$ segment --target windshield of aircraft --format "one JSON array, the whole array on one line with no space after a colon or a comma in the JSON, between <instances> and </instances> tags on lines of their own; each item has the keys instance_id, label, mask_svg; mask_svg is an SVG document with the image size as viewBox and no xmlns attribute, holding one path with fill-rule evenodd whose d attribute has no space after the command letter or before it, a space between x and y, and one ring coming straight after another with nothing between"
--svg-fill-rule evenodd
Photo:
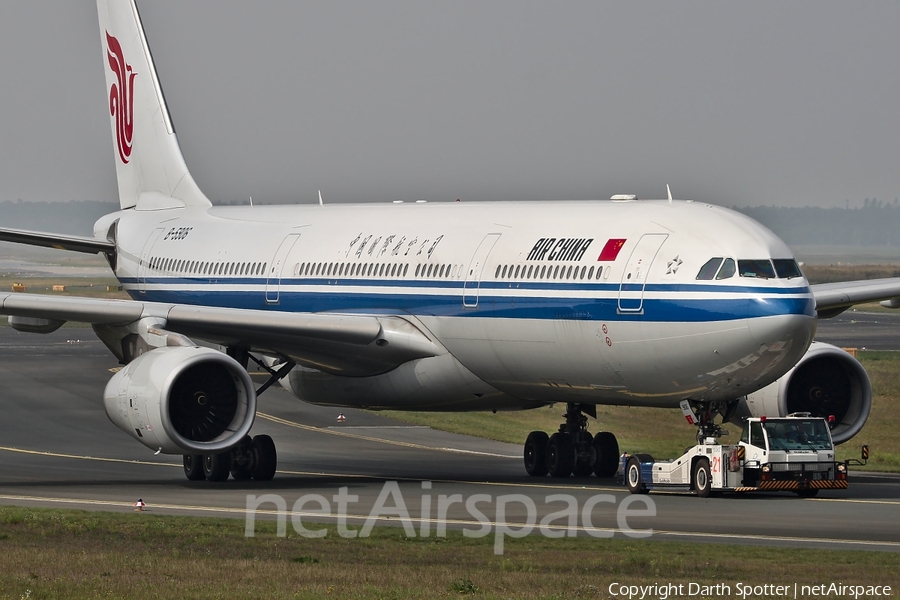
<instances>
[{"instance_id":1,"label":"windshield of aircraft","mask_svg":"<svg viewBox=\"0 0 900 600\"><path fill-rule=\"evenodd\" d=\"M827 426L823 420L817 419L792 419L783 421L769 420L763 423L768 438L770 450L828 450L833 448Z\"/></svg>"},{"instance_id":2,"label":"windshield of aircraft","mask_svg":"<svg viewBox=\"0 0 900 600\"><path fill-rule=\"evenodd\" d=\"M798 265L794 259L773 259L775 270L779 278L786 278L788 279L796 277L802 277L802 274Z\"/></svg>"},{"instance_id":3,"label":"windshield of aircraft","mask_svg":"<svg viewBox=\"0 0 900 600\"><path fill-rule=\"evenodd\" d=\"M733 276L736 272L735 261L730 258L715 257L709 260L701 268L696 278L698 280L711 280L715 278L717 280L727 279Z\"/></svg>"},{"instance_id":4,"label":"windshield of aircraft","mask_svg":"<svg viewBox=\"0 0 900 600\"><path fill-rule=\"evenodd\" d=\"M708 260L699 270L696 280L719 280L731 278L739 271L741 277L749 277L767 279L778 277L784 279L802 277L802 272L794 259L771 259L739 260L736 267L734 259L729 258L715 257Z\"/></svg>"}]
</instances>

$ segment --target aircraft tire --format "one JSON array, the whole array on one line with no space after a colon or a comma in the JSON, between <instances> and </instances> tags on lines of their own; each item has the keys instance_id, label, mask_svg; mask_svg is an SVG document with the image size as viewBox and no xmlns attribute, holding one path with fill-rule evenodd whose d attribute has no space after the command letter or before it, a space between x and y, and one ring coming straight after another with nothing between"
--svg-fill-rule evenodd
<instances>
[{"instance_id":1,"label":"aircraft tire","mask_svg":"<svg viewBox=\"0 0 900 600\"><path fill-rule=\"evenodd\" d=\"M619 447L615 435L609 432L600 432L594 438L593 443L597 454L594 471L597 476L606 478L615 476L617 470L619 465Z\"/></svg>"},{"instance_id":2,"label":"aircraft tire","mask_svg":"<svg viewBox=\"0 0 900 600\"><path fill-rule=\"evenodd\" d=\"M708 459L704 457L697 460L693 468L692 480L695 493L698 497L705 498L709 497L711 490L711 481L710 464Z\"/></svg>"},{"instance_id":3,"label":"aircraft tire","mask_svg":"<svg viewBox=\"0 0 900 600\"><path fill-rule=\"evenodd\" d=\"M205 475L203 469L203 456L195 454L187 454L183 456L183 467L186 478L191 481L197 481L205 479Z\"/></svg>"},{"instance_id":4,"label":"aircraft tire","mask_svg":"<svg viewBox=\"0 0 900 600\"><path fill-rule=\"evenodd\" d=\"M591 475L596 464L597 454L596 450L593 445L593 437L590 432L583 430L575 434L575 446L576 458L573 470L573 475L577 477L583 477Z\"/></svg>"},{"instance_id":5,"label":"aircraft tire","mask_svg":"<svg viewBox=\"0 0 900 600\"><path fill-rule=\"evenodd\" d=\"M252 478L252 463L253 457L250 450L252 441L250 436L246 436L237 444L231 449L232 463L230 472L233 479L240 481L245 481Z\"/></svg>"},{"instance_id":6,"label":"aircraft tire","mask_svg":"<svg viewBox=\"0 0 900 600\"><path fill-rule=\"evenodd\" d=\"M574 445L570 435L562 433L554 433L549 439L546 456L548 471L551 476L560 478L571 476L575 463L575 454Z\"/></svg>"},{"instance_id":7,"label":"aircraft tire","mask_svg":"<svg viewBox=\"0 0 900 600\"><path fill-rule=\"evenodd\" d=\"M231 469L231 453L228 451L215 454L202 455L203 472L206 479L213 482L221 482L227 480Z\"/></svg>"},{"instance_id":8,"label":"aircraft tire","mask_svg":"<svg viewBox=\"0 0 900 600\"><path fill-rule=\"evenodd\" d=\"M527 437L524 446L524 461L526 472L532 476L544 476L548 474L547 459L547 448L549 437L544 431L532 431Z\"/></svg>"},{"instance_id":9,"label":"aircraft tire","mask_svg":"<svg viewBox=\"0 0 900 600\"><path fill-rule=\"evenodd\" d=\"M272 480L275 474L277 466L277 452L274 442L270 436L266 435L257 435L252 439L250 451L253 457L251 470L253 479L260 481L268 481Z\"/></svg>"}]
</instances>

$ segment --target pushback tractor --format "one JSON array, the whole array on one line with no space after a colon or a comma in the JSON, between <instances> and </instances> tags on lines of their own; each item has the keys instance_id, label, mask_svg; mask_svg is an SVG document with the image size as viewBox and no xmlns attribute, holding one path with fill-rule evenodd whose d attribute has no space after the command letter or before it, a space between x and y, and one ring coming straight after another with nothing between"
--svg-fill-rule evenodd
<instances>
[{"instance_id":1,"label":"pushback tractor","mask_svg":"<svg viewBox=\"0 0 900 600\"><path fill-rule=\"evenodd\" d=\"M719 445L716 434L702 437L681 456L673 460L657 461L647 454L622 455L623 481L631 493L647 493L654 490L689 491L705 498L714 492L791 491L802 497L813 497L822 489L846 489L848 485L847 472L850 463L864 464L868 456L868 446L862 446L862 461L837 462L828 420L805 413L796 413L782 418L750 418L745 421L740 441L734 445Z\"/></svg>"}]
</instances>

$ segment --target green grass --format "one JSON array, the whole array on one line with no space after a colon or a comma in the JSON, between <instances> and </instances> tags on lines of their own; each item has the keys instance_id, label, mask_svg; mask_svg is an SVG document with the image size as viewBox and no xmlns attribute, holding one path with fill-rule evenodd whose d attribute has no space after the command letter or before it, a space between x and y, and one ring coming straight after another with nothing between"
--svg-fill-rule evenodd
<instances>
[{"instance_id":1,"label":"green grass","mask_svg":"<svg viewBox=\"0 0 900 600\"><path fill-rule=\"evenodd\" d=\"M860 353L860 359L870 376L873 386L873 407L866 425L860 433L837 451L840 460L859 457L859 445L870 445L870 460L866 470L900 471L900 397L900 352L880 352L866 351ZM589 427L595 433L601 430L614 432L618 438L621 452L646 453L658 458L670 458L680 455L685 448L696 443L696 429L686 423L680 409L597 406L597 421L590 419ZM411 423L430 426L436 429L513 443L522 444L531 430L556 431L563 420L564 403L549 407L520 412L428 413L385 411L381 414ZM734 442L739 437L740 427L726 423L730 435L721 439L724 444Z\"/></svg>"},{"instance_id":2,"label":"green grass","mask_svg":"<svg viewBox=\"0 0 900 600\"><path fill-rule=\"evenodd\" d=\"M402 528L375 528L370 538L341 539L332 526L326 538L310 539L298 536L288 526L288 537L276 538L273 522L258 522L256 537L245 538L243 520L161 516L148 513L110 513L0 506L0 599L41 598L198 598L389 598L408 599L471 596L482 598L607 598L610 583L698 582L706 585L724 582L814 584L833 581L900 586L896 555L888 553L768 548L764 547L586 538L549 539L539 536L507 540L505 555L493 555L493 538L472 539L451 531L446 538L405 538Z\"/></svg>"}]
</instances>

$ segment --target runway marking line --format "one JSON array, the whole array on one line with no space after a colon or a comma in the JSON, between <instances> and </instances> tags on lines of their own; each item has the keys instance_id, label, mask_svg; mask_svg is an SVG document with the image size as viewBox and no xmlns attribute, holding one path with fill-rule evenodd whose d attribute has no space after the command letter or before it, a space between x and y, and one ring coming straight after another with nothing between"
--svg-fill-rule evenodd
<instances>
[{"instance_id":1,"label":"runway marking line","mask_svg":"<svg viewBox=\"0 0 900 600\"><path fill-rule=\"evenodd\" d=\"M867 546L900 548L900 542L885 541L762 535L763 534L738 534L661 530L652 529L652 535L692 537L693 538L711 538L723 540L749 540L771 542L789 542L811 544L843 544L857 546ZM38 502L53 504L70 504L86 506L103 506L121 508L132 508L134 503L103 500L13 495L0 495L0 500ZM155 509L181 511L195 511L225 514L242 514L246 516L246 508L167 504L152 504L144 512L151 512ZM483 521L460 519L411 518L413 524L426 522L430 524L465 525L483 526ZM625 530L613 528L575 526L571 529L584 533L591 531L615 534L625 534L634 530ZM316 512L292 511L292 515L309 518L338 518L336 514L323 515ZM493 527L519 528L526 524L518 522L502 522L490 521ZM256 508L253 513L272 516L279 516L278 510ZM366 521L371 517L367 515L346 514L344 518L354 521ZM570 528L566 525L548 524L547 529L566 531ZM383 520L389 523L397 523L399 518L375 518L376 523Z\"/></svg>"},{"instance_id":2,"label":"runway marking line","mask_svg":"<svg viewBox=\"0 0 900 600\"><path fill-rule=\"evenodd\" d=\"M336 429L316 427L299 423L257 411L257 416L276 423L304 430L373 442L402 447L451 453L504 458L521 458L520 456L506 455L502 454L443 447L436 447L408 442L397 441L351 433Z\"/></svg>"},{"instance_id":3,"label":"runway marking line","mask_svg":"<svg viewBox=\"0 0 900 600\"><path fill-rule=\"evenodd\" d=\"M93 461L145 465L152 466L165 466L169 467L174 466L182 467L181 464L124 459L75 455L45 451L30 450L11 447L0 446L0 451L5 451L33 455L51 457L76 459Z\"/></svg>"},{"instance_id":4,"label":"runway marking line","mask_svg":"<svg viewBox=\"0 0 900 600\"><path fill-rule=\"evenodd\" d=\"M0 451L2 451L48 457L129 464L149 466L183 467L182 464L86 456L24 449L0 446ZM438 479L428 479L435 483L516 487L546 489L580 489L596 491L624 491L623 488L615 488L578 485L559 485L511 483ZM333 473L278 470L278 474L286 475L362 479L381 479L398 481L417 482L422 481L422 478L395 477L387 477L375 475L344 473Z\"/></svg>"},{"instance_id":5,"label":"runway marking line","mask_svg":"<svg viewBox=\"0 0 900 600\"><path fill-rule=\"evenodd\" d=\"M428 479L434 483L541 489L566 490L580 490L622 492L627 491L623 488L617 487L589 486L574 484L569 485L530 483L477 481L472 480ZM148 466L183 467L183 464L100 457L96 457L32 450L10 447L0 446L0 451L4 451L39 456L74 459L91 461L141 465ZM278 470L278 474L287 475L363 479L380 479L411 482L423 481L421 478L399 477L386 477L378 475L294 471ZM808 500L819 502L833 502L863 504L890 505L900 505L900 501L848 499L834 498L816 498Z\"/></svg>"}]
</instances>

